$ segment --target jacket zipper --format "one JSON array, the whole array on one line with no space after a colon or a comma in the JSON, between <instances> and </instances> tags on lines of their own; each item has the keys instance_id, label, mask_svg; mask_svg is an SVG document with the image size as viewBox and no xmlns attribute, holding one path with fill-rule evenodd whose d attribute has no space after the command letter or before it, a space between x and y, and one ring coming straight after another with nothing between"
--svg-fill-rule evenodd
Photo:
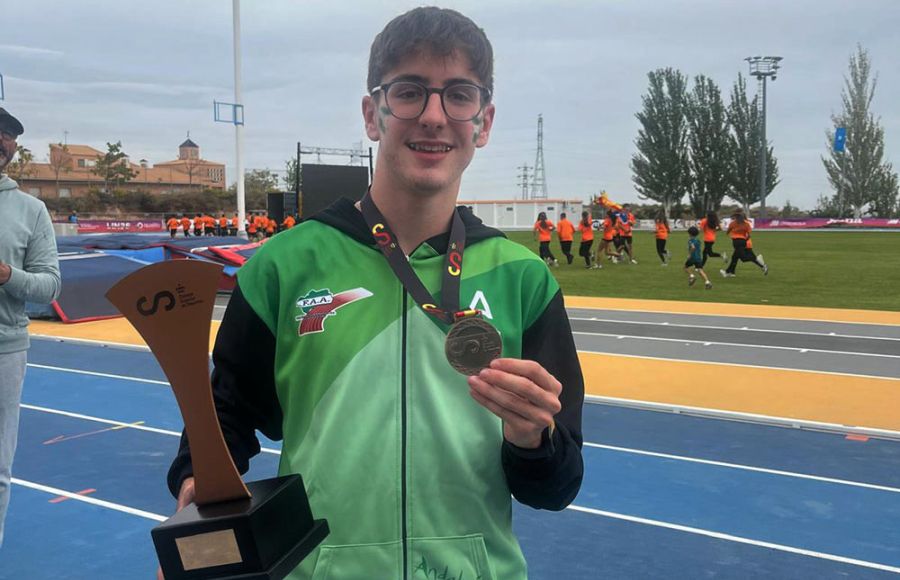
<instances>
[{"instance_id":1,"label":"jacket zipper","mask_svg":"<svg viewBox=\"0 0 900 580\"><path fill-rule=\"evenodd\" d=\"M407 352L407 293L404 288L402 304L402 336L401 359L401 519L402 556L403 560L403 579L407 580L408 576L407 510L407 467L406 463L407 453Z\"/></svg>"}]
</instances>

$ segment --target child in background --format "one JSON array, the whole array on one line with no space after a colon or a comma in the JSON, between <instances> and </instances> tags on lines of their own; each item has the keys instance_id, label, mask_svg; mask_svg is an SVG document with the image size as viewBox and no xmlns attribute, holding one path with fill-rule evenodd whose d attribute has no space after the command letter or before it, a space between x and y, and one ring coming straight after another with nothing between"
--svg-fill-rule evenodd
<instances>
[{"instance_id":1,"label":"child in background","mask_svg":"<svg viewBox=\"0 0 900 580\"><path fill-rule=\"evenodd\" d=\"M667 240L670 230L665 214L661 213L655 220L656 240L656 247L658 255L660 258L663 266L667 266L669 261L669 253L666 249Z\"/></svg>"},{"instance_id":2,"label":"child in background","mask_svg":"<svg viewBox=\"0 0 900 580\"><path fill-rule=\"evenodd\" d=\"M707 275L703 269L703 259L700 242L697 238L699 231L695 226L691 226L688 231L690 238L688 242L688 246L689 256L684 266L684 270L689 276L688 285L692 286L696 281L695 273L699 273L705 281L705 289L712 289L712 284ZM695 268L692 274L690 267Z\"/></svg>"},{"instance_id":3,"label":"child in background","mask_svg":"<svg viewBox=\"0 0 900 580\"><path fill-rule=\"evenodd\" d=\"M534 236L539 240L539 256L549 265L558 266L558 262L550 250L550 244L552 232L556 227L549 221L545 212L540 212L537 220L534 226Z\"/></svg>"}]
</instances>

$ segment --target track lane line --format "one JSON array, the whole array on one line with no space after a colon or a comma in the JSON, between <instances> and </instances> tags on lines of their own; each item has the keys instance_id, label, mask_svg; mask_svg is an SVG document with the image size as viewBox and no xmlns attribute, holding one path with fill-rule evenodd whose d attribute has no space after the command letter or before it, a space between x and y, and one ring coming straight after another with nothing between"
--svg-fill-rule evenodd
<instances>
[{"instance_id":1,"label":"track lane line","mask_svg":"<svg viewBox=\"0 0 900 580\"><path fill-rule=\"evenodd\" d=\"M625 354L610 351L590 350L578 349L577 353L589 355L593 354L600 355L653 360L667 362L675 362L706 365L732 366L746 368L771 370L789 372L794 372L840 376L891 381L898 382L900 378L888 377L877 375L869 375L832 371L823 371L807 369L787 367L777 367L744 363L721 362L695 359L658 357L646 355Z\"/></svg>"},{"instance_id":2,"label":"track lane line","mask_svg":"<svg viewBox=\"0 0 900 580\"><path fill-rule=\"evenodd\" d=\"M71 492L65 490L12 477L11 483L38 491L53 495L55 497L64 497L97 506L159 522L167 520L170 516L165 516L119 504Z\"/></svg>"},{"instance_id":3,"label":"track lane line","mask_svg":"<svg viewBox=\"0 0 900 580\"><path fill-rule=\"evenodd\" d=\"M765 349L784 350L796 352L803 351L820 353L825 354L841 354L853 356L859 356L894 359L900 359L900 355L894 355L847 351L794 347L771 345L761 345L749 343L739 343L701 340L684 338L674 338L631 335L616 333L600 333L594 332L572 331L572 335L579 335L605 337L616 337L617 339L628 338L643 340L651 340L669 342L689 343L705 345L732 346L748 348Z\"/></svg>"},{"instance_id":4,"label":"track lane line","mask_svg":"<svg viewBox=\"0 0 900 580\"><path fill-rule=\"evenodd\" d=\"M779 544L693 527L656 520L590 508L579 506L572 503L567 509L593 515L663 528L738 543L744 544L826 560L895 573L900 573L900 567L861 560Z\"/></svg>"},{"instance_id":5,"label":"track lane line","mask_svg":"<svg viewBox=\"0 0 900 580\"><path fill-rule=\"evenodd\" d=\"M575 320L587 322L604 322L628 324L643 325L649 325L673 327L686 328L695 328L717 330L736 330L754 332L760 332L792 334L811 336L817 336L841 338L848 338L872 340L883 340L896 341L900 342L900 338L857 335L838 334L833 332L811 332L784 330L729 326L696 325L665 322L632 321L615 319L593 318L569 317L569 320Z\"/></svg>"}]
</instances>

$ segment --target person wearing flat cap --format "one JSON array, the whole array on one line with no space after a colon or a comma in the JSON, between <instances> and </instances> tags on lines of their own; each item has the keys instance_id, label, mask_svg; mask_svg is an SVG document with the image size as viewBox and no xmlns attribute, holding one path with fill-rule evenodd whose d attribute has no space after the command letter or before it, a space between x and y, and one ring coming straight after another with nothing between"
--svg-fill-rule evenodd
<instances>
[{"instance_id":1,"label":"person wearing flat cap","mask_svg":"<svg viewBox=\"0 0 900 580\"><path fill-rule=\"evenodd\" d=\"M17 152L17 139L25 131L22 123L6 110L0 107L0 215L9 227L0 228L0 546L3 540L4 521L10 497L11 468L17 440L19 408L26 365L26 355L29 344L25 303L47 304L58 297L61 285L56 242L50 216L43 202L19 190L17 183L6 175L6 168Z\"/></svg>"}]
</instances>

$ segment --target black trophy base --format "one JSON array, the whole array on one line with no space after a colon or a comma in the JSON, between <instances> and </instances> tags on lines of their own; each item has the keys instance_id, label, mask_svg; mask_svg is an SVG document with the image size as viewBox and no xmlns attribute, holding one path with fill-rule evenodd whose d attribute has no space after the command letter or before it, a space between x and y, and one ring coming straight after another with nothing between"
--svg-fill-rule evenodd
<instances>
[{"instance_id":1,"label":"black trophy base","mask_svg":"<svg viewBox=\"0 0 900 580\"><path fill-rule=\"evenodd\" d=\"M166 580L280 580L289 574L330 533L325 519L313 520L302 478L297 474L248 483L252 499L217 503L199 507L192 503L152 530L151 535Z\"/></svg>"}]
</instances>

